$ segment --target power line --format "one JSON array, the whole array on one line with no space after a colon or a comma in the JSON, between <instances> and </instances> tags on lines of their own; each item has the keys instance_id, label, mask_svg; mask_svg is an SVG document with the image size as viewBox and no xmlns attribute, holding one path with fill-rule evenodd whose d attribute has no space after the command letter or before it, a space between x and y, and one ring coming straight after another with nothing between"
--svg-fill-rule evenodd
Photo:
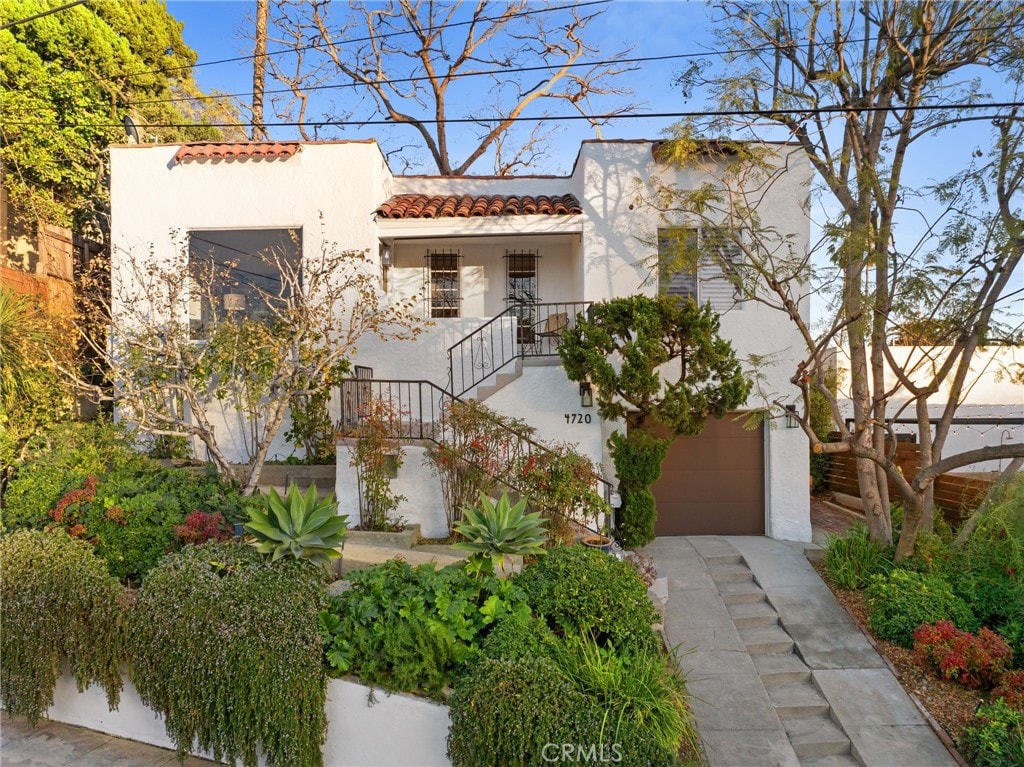
<instances>
[{"instance_id":1,"label":"power line","mask_svg":"<svg viewBox=\"0 0 1024 767\"><path fill-rule=\"evenodd\" d=\"M898 111L895 107L838 105L804 109L793 108L787 109L709 110L634 114L624 114L540 116L521 116L513 118L484 118L476 117L396 121L387 119L352 121L325 120L321 121L267 123L266 127L290 128L303 127L323 128L330 127L398 126L416 123L427 125L442 123L453 124L507 122L577 121L582 120L603 122L626 119L678 119L692 117L722 117L739 116L770 117L778 115L792 115L866 113ZM915 111L1010 109L1024 107L1024 102L985 102L987 103L932 104L915 106ZM76 123L9 121L6 125L21 126L67 128L113 128L122 127L122 123ZM148 123L137 126L143 128L185 128L196 127L195 123ZM225 128L247 128L249 123L225 123L204 123L202 127ZM990 117L994 119L1004 116L995 114Z\"/></svg>"},{"instance_id":2,"label":"power line","mask_svg":"<svg viewBox=\"0 0 1024 767\"><path fill-rule=\"evenodd\" d=\"M26 23L70 8L86 2L89 0L72 0L74 1L61 6L37 13L31 16L16 20L0 25L0 30L6 29Z\"/></svg>"},{"instance_id":3,"label":"power line","mask_svg":"<svg viewBox=\"0 0 1024 767\"><path fill-rule=\"evenodd\" d=\"M652 56L642 56L560 64L547 64L510 68L474 71L459 74L458 79L481 76L507 75L559 69L571 69L624 64L633 64L692 59L710 56L721 57L746 54L754 54L774 50L777 46L771 42L760 46ZM151 99L131 102L130 107L158 104L201 101L252 96L252 91L231 93L206 94L195 96L183 96L164 99ZM304 93L319 91L367 87L365 82L345 82L332 84L308 86L300 89ZM387 78L386 83L391 84L424 82L433 79L426 75L401 78ZM1004 27L978 27L963 30L971 33L1004 29ZM294 93L293 88L265 89L266 94ZM874 38L849 39L847 42L853 44L869 41ZM223 61L233 61L253 59L251 55ZM305 49L297 48L275 52L279 54ZM370 38L363 38L347 42L356 42ZM908 38L921 36L926 33L921 33ZM408 34L404 32L392 34ZM221 62L206 62L212 64Z\"/></svg>"},{"instance_id":4,"label":"power line","mask_svg":"<svg viewBox=\"0 0 1024 767\"><path fill-rule=\"evenodd\" d=\"M510 19L563 10L608 4L613 0L588 0L588 2L574 3L553 7L528 10L506 16L484 17L462 22L452 22L445 25L444 29L471 25L491 21L496 21L506 18ZM167 74L184 70L192 70L203 67L251 60L255 58L254 54L246 55L192 64L122 73L112 76L125 80L152 74ZM414 30L402 30L369 37L346 39L345 44L366 42L413 34ZM321 43L288 48L265 53L266 57L275 56L317 48ZM75 4L88 0L76 0Z\"/></svg>"}]
</instances>

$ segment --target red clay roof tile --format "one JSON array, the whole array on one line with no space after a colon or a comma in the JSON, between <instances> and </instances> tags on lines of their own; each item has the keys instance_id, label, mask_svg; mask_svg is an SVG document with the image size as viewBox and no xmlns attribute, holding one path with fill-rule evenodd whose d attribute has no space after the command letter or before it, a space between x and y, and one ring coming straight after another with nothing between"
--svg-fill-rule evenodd
<instances>
[{"instance_id":1,"label":"red clay roof tile","mask_svg":"<svg viewBox=\"0 0 1024 767\"><path fill-rule=\"evenodd\" d=\"M495 195L491 196L402 194L394 196L379 206L376 212L380 217L392 219L420 218L431 219L446 217L480 217L539 214L546 215L567 215L582 214L582 209L576 197L570 194L554 196L509 196Z\"/></svg>"},{"instance_id":2,"label":"red clay roof tile","mask_svg":"<svg viewBox=\"0 0 1024 767\"><path fill-rule=\"evenodd\" d=\"M255 142L235 143L201 142L181 145L173 159L173 163L219 161L230 161L250 159L261 160L285 159L297 153L302 148L298 142Z\"/></svg>"}]
</instances>

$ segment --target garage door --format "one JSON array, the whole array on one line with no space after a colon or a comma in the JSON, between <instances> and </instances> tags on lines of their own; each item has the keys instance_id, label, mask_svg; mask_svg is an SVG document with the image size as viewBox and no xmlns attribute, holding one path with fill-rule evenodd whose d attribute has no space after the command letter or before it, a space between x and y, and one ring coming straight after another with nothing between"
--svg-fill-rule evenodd
<instances>
[{"instance_id":1,"label":"garage door","mask_svg":"<svg viewBox=\"0 0 1024 767\"><path fill-rule=\"evenodd\" d=\"M764 426L750 432L742 428L744 415L733 414L723 419L710 419L701 434L693 437L682 436L675 439L663 464L661 476L652 488L657 504L656 534L660 536L677 535L733 534L763 535L765 531L764 458ZM667 432L656 427L649 430L659 436L665 436Z\"/></svg>"}]
</instances>

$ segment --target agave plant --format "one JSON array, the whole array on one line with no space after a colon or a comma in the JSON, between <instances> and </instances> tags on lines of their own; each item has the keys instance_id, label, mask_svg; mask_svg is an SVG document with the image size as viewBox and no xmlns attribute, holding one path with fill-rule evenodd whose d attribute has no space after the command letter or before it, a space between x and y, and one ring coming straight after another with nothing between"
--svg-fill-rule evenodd
<instances>
[{"instance_id":1,"label":"agave plant","mask_svg":"<svg viewBox=\"0 0 1024 767\"><path fill-rule=\"evenodd\" d=\"M543 546L547 538L546 521L539 512L526 514L527 499L520 499L515 505L511 505L506 493L502 494L496 505L485 493L481 493L478 506L463 508L464 519L454 525L455 530L468 540L454 544L457 549L472 552L471 562L479 572L493 572L504 567L506 557L510 555L537 555L545 553Z\"/></svg>"},{"instance_id":2,"label":"agave plant","mask_svg":"<svg viewBox=\"0 0 1024 767\"><path fill-rule=\"evenodd\" d=\"M266 499L266 510L250 508L250 522L244 525L244 530L255 537L259 543L258 550L261 554L271 554L272 562L288 554L325 567L332 561L341 557L341 547L347 535L347 515L338 515L333 493L320 502L315 483L304 493L292 482L283 498L272 488Z\"/></svg>"}]
</instances>

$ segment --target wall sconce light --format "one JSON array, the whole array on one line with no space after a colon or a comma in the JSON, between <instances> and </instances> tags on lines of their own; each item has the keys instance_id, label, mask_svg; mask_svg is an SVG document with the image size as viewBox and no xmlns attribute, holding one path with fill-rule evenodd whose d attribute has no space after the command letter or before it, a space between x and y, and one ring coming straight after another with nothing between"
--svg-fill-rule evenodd
<instances>
[{"instance_id":1,"label":"wall sconce light","mask_svg":"<svg viewBox=\"0 0 1024 767\"><path fill-rule=\"evenodd\" d=\"M785 407L785 422L786 428L798 428L800 425L799 419L797 413L797 409L795 404L787 404Z\"/></svg>"},{"instance_id":2,"label":"wall sconce light","mask_svg":"<svg viewBox=\"0 0 1024 767\"><path fill-rule=\"evenodd\" d=\"M382 243L380 249L381 266L386 269L392 267L391 249L389 245Z\"/></svg>"},{"instance_id":3,"label":"wall sconce light","mask_svg":"<svg viewBox=\"0 0 1024 767\"><path fill-rule=\"evenodd\" d=\"M593 397L593 391L591 383L585 381L580 383L579 390L581 402L581 406L585 408L593 407L594 402Z\"/></svg>"},{"instance_id":4,"label":"wall sconce light","mask_svg":"<svg viewBox=\"0 0 1024 767\"><path fill-rule=\"evenodd\" d=\"M224 311L245 311L246 307L246 295L239 293L226 293L222 296Z\"/></svg>"}]
</instances>

